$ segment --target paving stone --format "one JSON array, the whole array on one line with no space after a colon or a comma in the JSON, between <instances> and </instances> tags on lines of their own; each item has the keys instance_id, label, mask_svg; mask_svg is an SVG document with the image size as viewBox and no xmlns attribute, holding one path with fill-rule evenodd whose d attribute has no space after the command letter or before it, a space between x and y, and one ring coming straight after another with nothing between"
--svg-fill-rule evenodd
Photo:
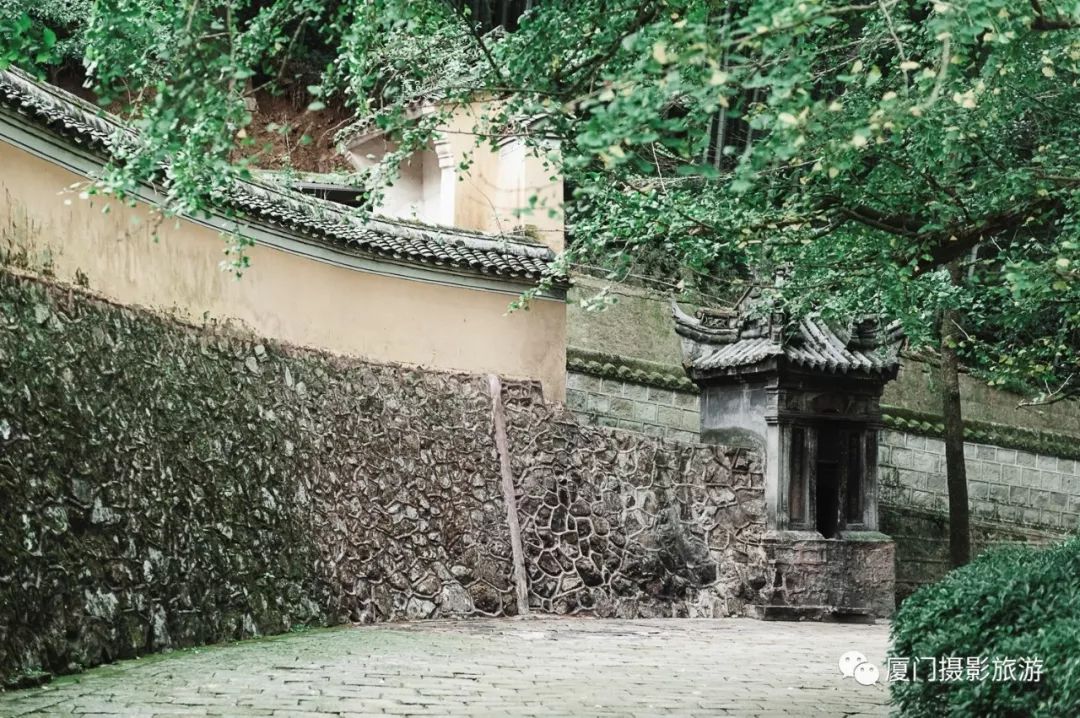
<instances>
[{"instance_id":1,"label":"paving stone","mask_svg":"<svg viewBox=\"0 0 1080 718\"><path fill-rule=\"evenodd\" d=\"M541 618L419 622L312 631L271 639L179 652L161 660L123 662L39 688L0 694L0 715L170 716L340 718L375 716L628 716L787 716L888 715L886 686L864 687L840 676L836 660L848 650L858 650L883 666L888 640L888 625L860 625L762 622L745 619L611 620L545 617Z\"/></svg>"}]
</instances>

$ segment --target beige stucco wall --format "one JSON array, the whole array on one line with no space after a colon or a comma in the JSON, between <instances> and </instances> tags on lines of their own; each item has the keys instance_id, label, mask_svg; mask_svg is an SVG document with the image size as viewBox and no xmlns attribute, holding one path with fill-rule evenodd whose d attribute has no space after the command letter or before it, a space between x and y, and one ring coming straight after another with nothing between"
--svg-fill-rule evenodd
<instances>
[{"instance_id":1,"label":"beige stucco wall","mask_svg":"<svg viewBox=\"0 0 1080 718\"><path fill-rule=\"evenodd\" d=\"M239 279L219 268L226 242L217 231L186 220L166 219L158 228L159 242L153 240L153 216L147 206L128 207L112 200L109 213L103 213L105 199L84 200L66 189L84 178L0 140L0 259L33 272L49 271L57 280L81 284L117 302L170 311L190 321L229 321L264 337L379 361L404 362L438 369L498 373L504 376L541 379L547 397L562 399L565 380L565 304L556 300L535 300L530 310L506 314L513 295L390 277L329 264L266 246L250 248L251 268Z\"/></svg>"}]
</instances>

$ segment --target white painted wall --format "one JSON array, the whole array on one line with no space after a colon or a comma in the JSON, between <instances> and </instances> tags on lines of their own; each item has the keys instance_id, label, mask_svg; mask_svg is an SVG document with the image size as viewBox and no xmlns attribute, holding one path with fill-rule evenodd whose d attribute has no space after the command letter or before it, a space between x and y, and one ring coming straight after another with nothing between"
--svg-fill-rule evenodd
<instances>
[{"instance_id":1,"label":"white painted wall","mask_svg":"<svg viewBox=\"0 0 1080 718\"><path fill-rule=\"evenodd\" d=\"M384 199L374 210L390 218L412 220L490 234L528 233L557 252L563 249L564 227L562 212L563 182L521 138L507 137L494 148L487 141L477 142L476 127L483 124L484 105L478 103L458 109L438 131L436 141L404 162L398 182L387 191ZM355 167L365 170L377 164L396 147L378 134L357 137L345 146L345 154ZM459 164L468 159L468 168L462 171ZM535 208L529 212L530 200L536 197ZM545 151L558 149L553 145Z\"/></svg>"}]
</instances>

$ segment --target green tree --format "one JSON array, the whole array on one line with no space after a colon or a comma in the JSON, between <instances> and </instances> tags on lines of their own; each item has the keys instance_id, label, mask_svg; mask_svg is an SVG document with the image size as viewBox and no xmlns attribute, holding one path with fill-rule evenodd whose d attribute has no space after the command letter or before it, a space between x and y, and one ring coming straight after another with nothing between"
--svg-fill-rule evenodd
<instances>
[{"instance_id":1,"label":"green tree","mask_svg":"<svg viewBox=\"0 0 1080 718\"><path fill-rule=\"evenodd\" d=\"M1080 394L1080 234L1077 222L1080 176L1074 153L1080 139L1080 4L1069 0L805 0L549 0L533 4L514 32L487 32L472 22L465 4L433 0L343 0L328 4L305 0L187 0L146 4L123 0L98 0L84 33L89 74L103 98L131 97L143 139L108 175L102 189L118 192L170 165L163 182L173 208L194 212L244 168L231 160L251 119L242 102L245 87L280 85L304 56L326 58L320 81L311 82L312 108L343 101L399 136L402 154L427 141L437 117L418 125L407 120L403 105L418 92L437 92L449 106L480 95L502 99L476 127L478 142L495 141L505 127L525 117L532 144L574 188L566 209L572 240L560 266L604 266L613 278L642 274L713 295L751 282L762 286L795 317L812 310L836 317L869 312L900 317L913 345L936 348L941 356L944 414L949 425L949 477L954 563L967 560L966 506L956 374L960 361L994 383L1025 391L1033 402L1062 401ZM779 289L769 279L782 266L790 279Z\"/></svg>"}]
</instances>

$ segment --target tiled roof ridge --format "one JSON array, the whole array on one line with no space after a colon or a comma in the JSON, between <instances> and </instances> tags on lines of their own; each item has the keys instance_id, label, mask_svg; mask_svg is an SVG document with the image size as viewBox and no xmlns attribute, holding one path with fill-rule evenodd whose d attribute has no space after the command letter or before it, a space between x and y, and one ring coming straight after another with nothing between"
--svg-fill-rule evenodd
<instances>
[{"instance_id":1,"label":"tiled roof ridge","mask_svg":"<svg viewBox=\"0 0 1080 718\"><path fill-rule=\"evenodd\" d=\"M319 197L304 194L284 186L258 179L238 180L236 189L241 192L267 197L292 207L310 209L319 219L333 219L354 228L367 229L406 239L419 239L439 243L455 243L472 250L497 253L532 259L553 260L555 256L551 249L541 244L523 242L509 235L489 235L451 227L436 226L373 215L360 216L360 212ZM249 201L243 197L231 200L243 206Z\"/></svg>"},{"instance_id":2,"label":"tiled roof ridge","mask_svg":"<svg viewBox=\"0 0 1080 718\"><path fill-rule=\"evenodd\" d=\"M490 235L452 227L428 225L374 215L366 223L388 233L396 233L400 236L420 235L435 238L442 236L449 236L469 247L485 251L498 251L517 256L551 260L555 258L554 252L546 246L533 241L523 241L514 235Z\"/></svg>"},{"instance_id":3,"label":"tiled roof ridge","mask_svg":"<svg viewBox=\"0 0 1080 718\"><path fill-rule=\"evenodd\" d=\"M288 229L317 237L339 246L394 260L424 265L459 269L482 275L538 282L548 275L554 252L541 245L530 245L505 237L491 237L441 228L423 228L381 219L361 218L330 202L258 180L237 180L229 191L215 199L242 213ZM134 131L124 125L120 119L61 89L35 80L19 69L0 70L0 102L80 143L111 154L119 142L137 140Z\"/></svg>"},{"instance_id":4,"label":"tiled roof ridge","mask_svg":"<svg viewBox=\"0 0 1080 718\"><path fill-rule=\"evenodd\" d=\"M379 108L356 120L337 132L334 137L337 142L347 144L363 140L381 133L377 125L378 119L389 113L389 106ZM446 97L446 93L440 89L436 88L418 92L403 100L406 119L410 121L416 120L427 110L438 105Z\"/></svg>"},{"instance_id":5,"label":"tiled roof ridge","mask_svg":"<svg viewBox=\"0 0 1080 718\"><path fill-rule=\"evenodd\" d=\"M713 371L752 367L775 357L783 357L793 364L830 372L860 371L874 373L891 373L900 365L897 354L903 336L896 321L882 328L875 318L857 318L849 330L830 326L820 315L811 313L788 325L783 314L773 312L765 318L756 315L749 304L740 301L735 312L712 313L699 311L699 317L688 316L674 301L672 307L676 331L683 339L685 363L692 376Z\"/></svg>"},{"instance_id":6,"label":"tiled roof ridge","mask_svg":"<svg viewBox=\"0 0 1080 718\"><path fill-rule=\"evenodd\" d=\"M589 350L578 347L567 346L567 370L585 374L645 385L694 393L698 392L698 386L687 378L682 367L675 365L633 357Z\"/></svg>"},{"instance_id":7,"label":"tiled roof ridge","mask_svg":"<svg viewBox=\"0 0 1080 718\"><path fill-rule=\"evenodd\" d=\"M120 118L65 90L49 83L39 82L20 69L12 66L0 71L0 100L10 100L13 92L19 95L18 109L23 110L29 109L50 124L62 125L61 129L66 135L74 133L77 139L97 147L107 148L122 138L132 140L136 137L134 131L124 125Z\"/></svg>"},{"instance_id":8,"label":"tiled roof ridge","mask_svg":"<svg viewBox=\"0 0 1080 718\"><path fill-rule=\"evenodd\" d=\"M367 214L362 223L387 233L403 237L423 236L434 241L445 241L445 237L449 237L475 249L501 252L518 256L552 260L556 256L551 249L526 235L507 233L493 235L446 225L425 223L417 220L395 218L377 214ZM305 194L275 179L277 172L257 169L252 179L245 182L269 193L275 193L317 207L326 212L334 212L353 221L359 220L360 210L345 208L339 204L314 195ZM315 175L311 173L297 173L298 177ZM318 175L328 180L334 175Z\"/></svg>"}]
</instances>

